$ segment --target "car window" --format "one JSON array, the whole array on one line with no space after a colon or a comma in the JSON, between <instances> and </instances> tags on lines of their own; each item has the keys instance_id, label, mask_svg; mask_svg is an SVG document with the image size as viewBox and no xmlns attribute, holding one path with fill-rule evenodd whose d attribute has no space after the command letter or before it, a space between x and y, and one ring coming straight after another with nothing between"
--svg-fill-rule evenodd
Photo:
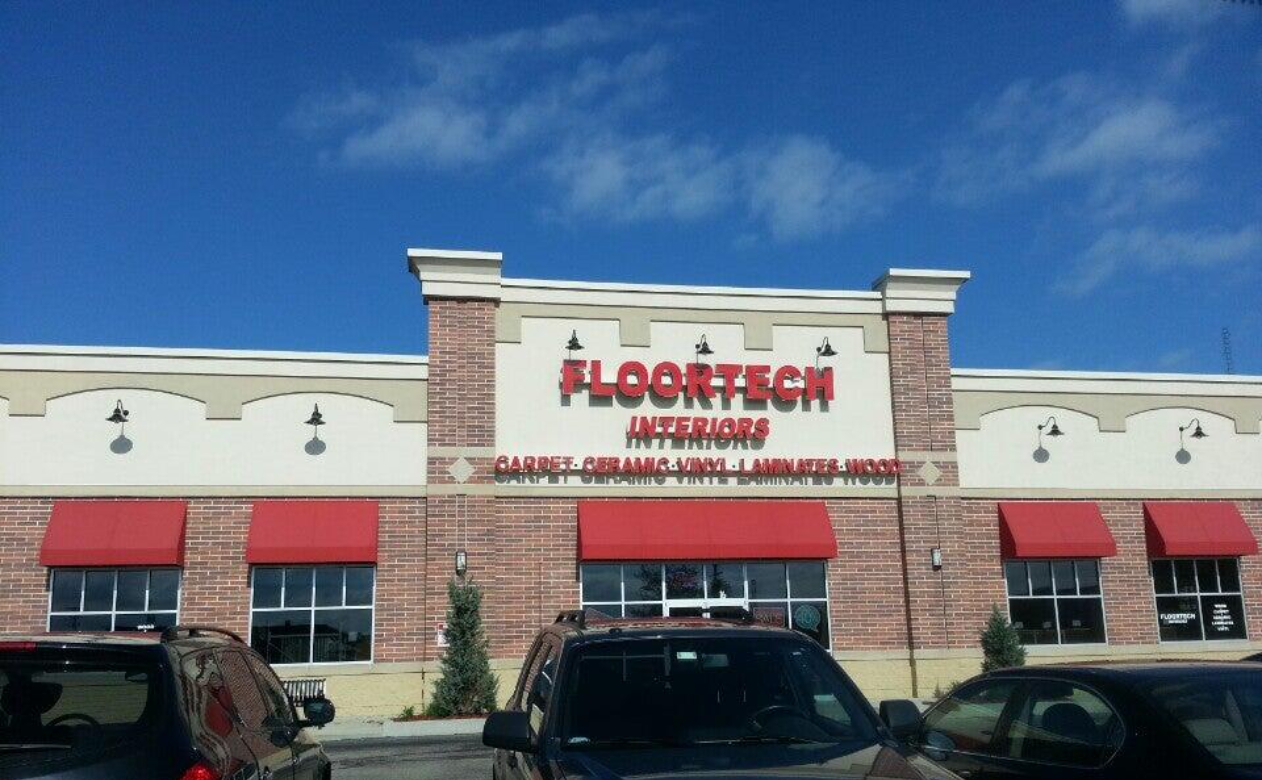
<instances>
[{"instance_id":1,"label":"car window","mask_svg":"<svg viewBox=\"0 0 1262 780\"><path fill-rule=\"evenodd\" d=\"M259 656L252 654L244 654L256 677L262 690L265 705L268 711L268 725L282 727L292 727L296 721L293 709L287 693L275 673Z\"/></svg>"},{"instance_id":2,"label":"car window","mask_svg":"<svg viewBox=\"0 0 1262 780\"><path fill-rule=\"evenodd\" d=\"M246 656L234 650L217 651L216 656L228 687L232 702L243 725L251 730L260 731L273 728L268 722L268 717L272 714L272 710L252 672Z\"/></svg>"},{"instance_id":3,"label":"car window","mask_svg":"<svg viewBox=\"0 0 1262 780\"><path fill-rule=\"evenodd\" d=\"M526 709L529 714L532 732L538 734L542 728L554 686L557 661L559 656L558 648L550 641L546 641L539 656L540 662L536 672L530 681L526 701Z\"/></svg>"},{"instance_id":4,"label":"car window","mask_svg":"<svg viewBox=\"0 0 1262 780\"><path fill-rule=\"evenodd\" d=\"M1214 674L1198 674L1174 681L1162 680L1148 684L1145 692L1221 763L1236 766L1262 767L1262 673L1225 670Z\"/></svg>"},{"instance_id":5,"label":"car window","mask_svg":"<svg viewBox=\"0 0 1262 780\"><path fill-rule=\"evenodd\" d=\"M995 752L994 737L1003 713L1019 686L1019 682L1008 680L985 680L965 687L954 693L926 713L921 738L925 746L946 751L956 751L987 755Z\"/></svg>"},{"instance_id":6,"label":"car window","mask_svg":"<svg viewBox=\"0 0 1262 780\"><path fill-rule=\"evenodd\" d=\"M512 698L509 703L508 709L521 710L524 693L538 670L538 666L542 661L541 654L545 646L541 635L535 641L531 649L527 655Z\"/></svg>"},{"instance_id":7,"label":"car window","mask_svg":"<svg viewBox=\"0 0 1262 780\"><path fill-rule=\"evenodd\" d=\"M564 707L556 715L562 744L566 750L596 750L627 743L676 745L776 741L830 744L849 742L854 750L877 742L877 726L865 704L828 655L815 642L780 634L737 637L675 637L595 641L578 646L567 655L562 692L554 700Z\"/></svg>"},{"instance_id":8,"label":"car window","mask_svg":"<svg viewBox=\"0 0 1262 780\"><path fill-rule=\"evenodd\" d=\"M1029 686L1028 693L1014 718L1006 739L1005 753L1009 758L1087 768L1103 766L1118 752L1124 737L1124 730L1119 717L1112 707L1097 694L1080 686L1060 681L1036 681Z\"/></svg>"},{"instance_id":9,"label":"car window","mask_svg":"<svg viewBox=\"0 0 1262 780\"><path fill-rule=\"evenodd\" d=\"M60 773L60 766L82 762L86 754L130 744L147 744L158 725L164 699L161 669L148 657L83 652L63 656L50 653L0 651L0 745L29 744L48 747L0 753L0 775L7 776L5 770L31 764L41 764L40 776ZM20 769L21 777L29 773Z\"/></svg>"},{"instance_id":10,"label":"car window","mask_svg":"<svg viewBox=\"0 0 1262 780\"><path fill-rule=\"evenodd\" d=\"M203 728L224 737L232 731L232 719L237 716L231 693L215 655L212 651L188 654L181 660L181 670L184 680L183 688L186 711L191 722L200 722Z\"/></svg>"}]
</instances>

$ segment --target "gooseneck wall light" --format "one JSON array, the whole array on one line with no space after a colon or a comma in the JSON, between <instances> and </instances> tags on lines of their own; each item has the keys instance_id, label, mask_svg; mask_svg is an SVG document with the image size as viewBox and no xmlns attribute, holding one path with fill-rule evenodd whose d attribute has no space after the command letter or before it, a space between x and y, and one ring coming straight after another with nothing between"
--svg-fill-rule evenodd
<instances>
[{"instance_id":1,"label":"gooseneck wall light","mask_svg":"<svg viewBox=\"0 0 1262 780\"><path fill-rule=\"evenodd\" d=\"M1203 439L1209 436L1205 433L1198 418L1194 418L1185 425L1179 426L1179 449L1176 453L1176 462L1184 465L1190 462L1192 458L1191 452L1186 449L1185 435L1197 440Z\"/></svg>"},{"instance_id":2,"label":"gooseneck wall light","mask_svg":"<svg viewBox=\"0 0 1262 780\"><path fill-rule=\"evenodd\" d=\"M700 364L702 356L708 356L714 354L713 350L708 343L706 334L702 333L698 341L694 346L694 362Z\"/></svg>"},{"instance_id":3,"label":"gooseneck wall light","mask_svg":"<svg viewBox=\"0 0 1262 780\"><path fill-rule=\"evenodd\" d=\"M1046 463L1050 458L1050 453L1045 447L1043 441L1044 436L1055 438L1065 435L1060 428L1056 419L1054 416L1050 416L1045 422L1037 426L1038 438L1038 444L1036 449L1033 454L1033 459L1039 463Z\"/></svg>"},{"instance_id":4,"label":"gooseneck wall light","mask_svg":"<svg viewBox=\"0 0 1262 780\"><path fill-rule=\"evenodd\" d=\"M111 415L106 418L107 422L113 423L119 426L118 436L110 443L110 450L116 454L124 454L130 451L133 445L131 440L125 436L125 427L129 417L129 411L123 406L122 399L118 399Z\"/></svg>"},{"instance_id":5,"label":"gooseneck wall light","mask_svg":"<svg viewBox=\"0 0 1262 780\"><path fill-rule=\"evenodd\" d=\"M837 355L836 351L831 347L828 337L825 337L820 346L816 347L815 370L818 375L820 372L820 358L832 358Z\"/></svg>"},{"instance_id":6,"label":"gooseneck wall light","mask_svg":"<svg viewBox=\"0 0 1262 780\"><path fill-rule=\"evenodd\" d=\"M573 352L583 350L584 348L577 336L576 330L572 330L571 336L565 346L567 353L567 360L572 360Z\"/></svg>"},{"instance_id":7,"label":"gooseneck wall light","mask_svg":"<svg viewBox=\"0 0 1262 780\"><path fill-rule=\"evenodd\" d=\"M304 448L309 455L318 455L322 453L326 450L327 446L325 442L319 438L319 427L326 424L320 411L317 402L314 406L312 414L304 424L312 426L313 432L313 438L307 442Z\"/></svg>"}]
</instances>

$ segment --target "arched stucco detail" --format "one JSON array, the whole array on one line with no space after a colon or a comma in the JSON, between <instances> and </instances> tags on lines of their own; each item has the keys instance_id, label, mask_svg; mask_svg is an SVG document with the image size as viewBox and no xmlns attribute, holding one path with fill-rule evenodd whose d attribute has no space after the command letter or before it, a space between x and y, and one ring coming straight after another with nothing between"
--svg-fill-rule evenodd
<instances>
[{"instance_id":1,"label":"arched stucco detail","mask_svg":"<svg viewBox=\"0 0 1262 780\"><path fill-rule=\"evenodd\" d=\"M958 390L953 393L957 430L979 430L982 416L1005 409L1024 407L1055 407L1077 412L1097 418L1101 432L1126 432L1126 419L1137 414L1162 409L1195 409L1234 420L1236 432L1243 434L1258 434L1262 417L1262 398L1239 397L1103 394Z\"/></svg>"}]
</instances>

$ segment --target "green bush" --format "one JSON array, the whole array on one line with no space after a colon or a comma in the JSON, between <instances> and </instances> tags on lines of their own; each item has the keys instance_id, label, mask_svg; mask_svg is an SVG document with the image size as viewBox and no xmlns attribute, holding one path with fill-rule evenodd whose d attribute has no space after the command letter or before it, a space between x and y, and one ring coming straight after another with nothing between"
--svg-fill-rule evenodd
<instances>
[{"instance_id":1,"label":"green bush","mask_svg":"<svg viewBox=\"0 0 1262 780\"><path fill-rule=\"evenodd\" d=\"M485 714L495 709L498 684L490 669L488 646L480 617L481 591L475 584L452 580L448 585L448 601L446 637L448 645L441 660L442 677L437 684L434 696L426 708L426 714L432 717L444 717Z\"/></svg>"},{"instance_id":2,"label":"green bush","mask_svg":"<svg viewBox=\"0 0 1262 780\"><path fill-rule=\"evenodd\" d=\"M980 640L984 655L982 671L987 672L997 669L1024 666L1026 657L1025 650L1021 642L1019 633L1009 622L997 605L992 605L992 611L985 627L980 636Z\"/></svg>"}]
</instances>

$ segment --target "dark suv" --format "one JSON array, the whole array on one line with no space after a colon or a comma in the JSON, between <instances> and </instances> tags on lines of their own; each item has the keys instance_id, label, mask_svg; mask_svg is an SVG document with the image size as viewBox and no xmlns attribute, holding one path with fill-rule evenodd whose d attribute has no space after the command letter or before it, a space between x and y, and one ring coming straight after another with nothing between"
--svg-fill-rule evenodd
<instances>
[{"instance_id":1,"label":"dark suv","mask_svg":"<svg viewBox=\"0 0 1262 780\"><path fill-rule=\"evenodd\" d=\"M82 633L64 634L0 635L0 778L59 780L291 780L328 780L331 764L319 744L303 728L323 725L333 720L333 705L321 697L304 703L305 719L299 719L281 682L262 658L232 633L207 627L176 627L159 634Z\"/></svg>"},{"instance_id":2,"label":"dark suv","mask_svg":"<svg viewBox=\"0 0 1262 780\"><path fill-rule=\"evenodd\" d=\"M557 622L541 631L528 656L508 710L492 713L484 726L483 742L495 750L493 773L494 780L656 777L662 780L697 777L834 779L843 778L954 778L952 774L897 743L849 678L815 641L789 630L755 626L744 622L701 619L600 620L580 613L562 613Z\"/></svg>"}]
</instances>

